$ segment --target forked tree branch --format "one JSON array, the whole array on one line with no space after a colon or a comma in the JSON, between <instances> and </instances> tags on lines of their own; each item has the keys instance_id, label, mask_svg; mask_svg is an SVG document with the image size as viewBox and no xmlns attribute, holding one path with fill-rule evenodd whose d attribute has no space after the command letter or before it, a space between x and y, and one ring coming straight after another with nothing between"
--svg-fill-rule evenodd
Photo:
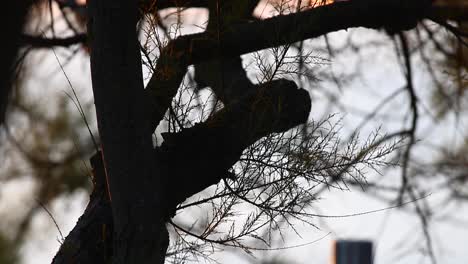
<instances>
[{"instance_id":1,"label":"forked tree branch","mask_svg":"<svg viewBox=\"0 0 468 264\"><path fill-rule=\"evenodd\" d=\"M171 200L173 209L187 198L228 177L227 171L238 161L243 151L259 139L272 133L284 132L298 125L306 122L311 108L311 101L308 92L298 88L294 82L281 79L260 85L233 104L227 106L206 121L174 134L163 134L164 140L162 147L156 150L157 156L166 162L162 162L169 172L166 186L172 190L167 193L172 194ZM177 165L184 160L184 166Z\"/></svg>"},{"instance_id":2,"label":"forked tree branch","mask_svg":"<svg viewBox=\"0 0 468 264\"><path fill-rule=\"evenodd\" d=\"M164 49L156 67L156 71L147 86L146 93L148 103L149 117L151 121L151 132L155 129L163 117L178 89L185 74L187 66L222 57L233 57L252 52L316 37L335 31L356 27L363 27L375 29L386 28L391 32L412 29L420 19L427 18L430 14L432 0L416 0L412 1L398 0L384 0L380 1L360 0L353 1L339 2L329 5L319 7L305 11L254 22L234 25L227 32L221 32L219 40L215 39L208 33L203 33L181 36L170 43Z\"/></svg>"},{"instance_id":3,"label":"forked tree branch","mask_svg":"<svg viewBox=\"0 0 468 264\"><path fill-rule=\"evenodd\" d=\"M244 149L260 138L274 132L283 132L306 121L311 107L311 102L307 92L297 87L293 81L277 80L260 86L256 91L252 91L236 104L229 105L203 123L198 124L179 133L164 135L165 140L162 146L154 151L154 159L161 167L161 174L165 175L164 184L167 188L169 213L173 214L177 206L189 197L220 181L228 176L227 171L238 160ZM85 212L67 238L54 259L53 264L70 263L103 263L103 259L110 259L112 255L112 216L105 183L105 172L100 153L96 153L91 160L94 173L95 185ZM156 211L161 208L151 208ZM180 166L182 160L184 165Z\"/></svg>"}]
</instances>

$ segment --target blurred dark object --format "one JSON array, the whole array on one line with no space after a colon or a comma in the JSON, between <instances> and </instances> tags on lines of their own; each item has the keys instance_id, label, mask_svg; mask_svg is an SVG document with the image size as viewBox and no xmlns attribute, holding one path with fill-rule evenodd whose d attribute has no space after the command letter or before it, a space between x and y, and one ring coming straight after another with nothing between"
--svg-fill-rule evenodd
<instances>
[{"instance_id":1,"label":"blurred dark object","mask_svg":"<svg viewBox=\"0 0 468 264\"><path fill-rule=\"evenodd\" d=\"M20 38L23 26L26 20L26 16L30 7L34 1L7 1L0 12L0 25L9 25L4 27L2 42L2 47L0 50L0 56L1 60L0 63L0 125L3 124L4 120L12 83L13 81L13 70L17 52L20 46Z\"/></svg>"},{"instance_id":2,"label":"blurred dark object","mask_svg":"<svg viewBox=\"0 0 468 264\"><path fill-rule=\"evenodd\" d=\"M364 240L339 240L335 241L334 248L334 255L332 259L332 264L373 264L372 251L372 242Z\"/></svg>"}]
</instances>

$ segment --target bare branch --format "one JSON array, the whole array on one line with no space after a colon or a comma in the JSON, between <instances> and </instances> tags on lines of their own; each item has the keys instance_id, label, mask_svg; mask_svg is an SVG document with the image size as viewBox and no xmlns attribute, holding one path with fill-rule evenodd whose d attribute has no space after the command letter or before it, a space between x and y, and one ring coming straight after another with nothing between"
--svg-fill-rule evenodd
<instances>
[{"instance_id":1,"label":"bare branch","mask_svg":"<svg viewBox=\"0 0 468 264\"><path fill-rule=\"evenodd\" d=\"M86 43L87 39L87 34L83 33L84 34L79 34L69 37L61 38L57 37L53 38L49 38L38 36L33 36L25 34L21 34L21 42L25 45L29 45L35 48L47 48L57 46L64 47L68 47L72 45Z\"/></svg>"}]
</instances>

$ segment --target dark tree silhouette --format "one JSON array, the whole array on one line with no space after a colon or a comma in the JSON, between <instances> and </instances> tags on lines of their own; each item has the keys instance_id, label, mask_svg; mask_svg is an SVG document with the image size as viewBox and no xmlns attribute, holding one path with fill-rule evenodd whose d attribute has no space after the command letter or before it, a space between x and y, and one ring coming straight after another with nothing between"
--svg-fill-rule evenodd
<instances>
[{"instance_id":1,"label":"dark tree silhouette","mask_svg":"<svg viewBox=\"0 0 468 264\"><path fill-rule=\"evenodd\" d=\"M433 5L432 0L362 0L340 1L307 9L290 10L272 18L260 19L252 15L258 0L232 1L170 1L89 0L87 4L87 34L77 32L68 38L36 36L21 33L26 13L32 2L14 8L16 21L7 22L15 25L5 51L10 56L2 62L1 73L9 73L2 79L0 108L3 117L13 75L14 56L22 45L38 48L57 46L68 47L81 42L90 50L92 81L100 143L98 152L90 159L93 170L93 189L88 206L54 258L53 263L164 263L167 256L183 252L176 243L173 251L167 251L171 240L165 225L170 224L177 231L205 241L249 250L249 246L241 243L240 238L249 236L263 240L258 234L263 228L277 224L278 219L292 217L305 221L313 215L303 210L321 191L348 176L358 185L361 166L386 164L382 159L398 147L399 141L382 145L389 140L402 136L410 138L404 152L403 168L407 167L411 148L415 143L415 133L418 111L414 92L407 40L403 31L414 29L422 19L431 19L462 37L462 32L444 21L466 14L449 12L446 7ZM257 84L251 81L242 65L241 55L269 48L276 49L275 59L281 63L285 58L288 47L294 43L355 26L386 31L390 36L400 39L406 67L407 88L412 104L412 127L392 135L370 138L361 148L352 140L342 153L332 128L319 138L315 133L328 123L307 124L312 101L307 91L298 87L295 82L276 77L280 68L265 70L263 79ZM158 11L174 7L181 9L192 7L209 8L210 16L205 32L179 36L160 46L154 65L151 52L137 38L146 17L152 15L151 27L159 26L167 33L169 29L161 23ZM185 125L178 109L171 105L181 90L188 68L193 65L197 91L209 86L222 107L216 107L207 118L195 124ZM188 207L186 199L214 185L219 185L211 198L190 203L195 205L221 199L221 203L214 206L213 219L203 233L183 226L172 220L176 213ZM241 201L260 209L250 215L241 231L228 231L226 237L208 237L229 213L232 206ZM168 115L179 128L162 134L163 142L154 147L153 133ZM403 196L407 191L415 201L418 197L406 186L407 172L405 168L399 203L403 203ZM151 64L152 76L145 88L143 84L142 63ZM61 8L82 8L73 5L74 1L57 1ZM185 251L197 251L199 245L185 241ZM255 190L260 190L258 196L267 198L252 198ZM234 167L239 161L245 166L240 169ZM303 130L290 130L303 124ZM81 9L76 16L84 16Z\"/></svg>"}]
</instances>

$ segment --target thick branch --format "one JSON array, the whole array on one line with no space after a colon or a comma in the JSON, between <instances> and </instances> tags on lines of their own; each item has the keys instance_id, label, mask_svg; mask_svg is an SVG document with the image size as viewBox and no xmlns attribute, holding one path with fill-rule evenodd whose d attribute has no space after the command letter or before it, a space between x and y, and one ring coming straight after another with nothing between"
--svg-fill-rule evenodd
<instances>
[{"instance_id":1,"label":"thick branch","mask_svg":"<svg viewBox=\"0 0 468 264\"><path fill-rule=\"evenodd\" d=\"M299 89L293 81L278 80L261 85L234 104L229 105L205 122L198 124L179 133L163 135L165 141L157 152L157 156L164 160L169 172L166 186L170 189L172 208L183 202L187 198L220 181L228 176L227 171L234 163L238 161L243 151L249 146L262 137L275 132L283 132L306 121L311 107L311 101L308 93L304 89ZM184 161L184 166L180 166L180 161Z\"/></svg>"},{"instance_id":2,"label":"thick branch","mask_svg":"<svg viewBox=\"0 0 468 264\"><path fill-rule=\"evenodd\" d=\"M195 65L195 80L197 83L199 89L206 87L210 87L214 92L219 100L221 100L224 104L228 104L238 99L249 91L253 89L255 85L249 79L245 70L242 65L242 59L239 57L232 57L234 58L229 58L211 61L198 64Z\"/></svg>"},{"instance_id":3,"label":"thick branch","mask_svg":"<svg viewBox=\"0 0 468 264\"><path fill-rule=\"evenodd\" d=\"M229 57L236 56L268 48L296 42L302 40L318 37L331 32L354 27L363 27L375 29L386 27L400 27L404 29L409 29L414 26L416 21L428 14L428 7L431 1L427 0L402 1L394 0L383 0L379 1L347 1L319 7L302 12L283 16L278 16L266 20L232 26L231 30L223 33L220 39L222 49L217 49L220 45L217 40L211 38L204 33L185 36L174 41L179 42L184 42L185 45L173 45L178 47L185 46L188 58L187 63L192 64L213 59L218 56ZM405 17L412 18L408 25L401 24L400 20ZM395 20L395 14L398 14L399 20Z\"/></svg>"},{"instance_id":4,"label":"thick branch","mask_svg":"<svg viewBox=\"0 0 468 264\"><path fill-rule=\"evenodd\" d=\"M84 33L82 34L78 34L70 37L62 38L47 38L39 36L34 36L23 34L21 36L21 41L23 44L29 45L35 48L46 48L55 46L68 47L72 45L78 44L85 43L87 39L87 35Z\"/></svg>"},{"instance_id":5,"label":"thick branch","mask_svg":"<svg viewBox=\"0 0 468 264\"><path fill-rule=\"evenodd\" d=\"M339 2L329 5L319 7L302 12L233 26L227 31L221 33L219 40L213 38L210 33L204 33L182 36L170 43L164 50L157 67L157 71L148 84L146 91L148 97L151 122L151 130L153 131L162 119L179 87L188 65L195 64L221 57L233 57L252 52L316 37L332 32L353 27L361 27L374 28L389 27L393 31L407 29L415 26L418 20L428 15L431 0L408 1L404 0L361 1L353 1ZM403 23L395 19L395 13L402 19Z\"/></svg>"},{"instance_id":6,"label":"thick branch","mask_svg":"<svg viewBox=\"0 0 468 264\"><path fill-rule=\"evenodd\" d=\"M249 90L253 89L254 85L249 79L245 70L242 65L242 61L240 57L234 57L230 58L223 58L194 65L195 75L195 80L199 89L209 86L224 104L228 104L246 94ZM237 24L248 21L251 17L254 9L258 4L258 0L241 0L235 1L232 0L228 1L211 1L209 8L209 18L206 31L214 36L218 35L219 32L224 32L230 27Z\"/></svg>"}]
</instances>

